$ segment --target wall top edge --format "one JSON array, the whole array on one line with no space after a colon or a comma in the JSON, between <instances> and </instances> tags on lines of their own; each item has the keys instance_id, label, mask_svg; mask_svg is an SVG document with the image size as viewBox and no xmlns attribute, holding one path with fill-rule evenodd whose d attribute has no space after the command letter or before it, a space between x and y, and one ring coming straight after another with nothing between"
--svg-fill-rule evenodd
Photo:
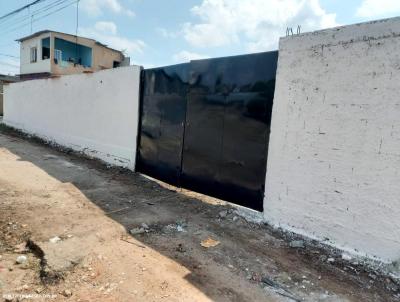
<instances>
[{"instance_id":1,"label":"wall top edge","mask_svg":"<svg viewBox=\"0 0 400 302\"><path fill-rule=\"evenodd\" d=\"M280 38L279 47L280 51L289 49L290 48L296 49L297 48L301 48L305 49L323 45L330 46L337 44L344 44L358 42L368 42L372 40L379 40L381 39L400 36L400 17L383 19L360 23L335 27L326 29L317 30L312 32L308 32L297 35L298 34Z\"/></svg>"}]
</instances>

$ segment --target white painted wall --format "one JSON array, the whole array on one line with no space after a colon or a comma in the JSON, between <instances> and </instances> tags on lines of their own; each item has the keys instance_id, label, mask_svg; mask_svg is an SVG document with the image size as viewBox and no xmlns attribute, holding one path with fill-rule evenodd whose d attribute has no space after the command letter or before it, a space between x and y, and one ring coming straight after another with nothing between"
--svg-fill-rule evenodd
<instances>
[{"instance_id":1,"label":"white painted wall","mask_svg":"<svg viewBox=\"0 0 400 302\"><path fill-rule=\"evenodd\" d=\"M20 74L40 73L45 72L51 73L51 59L42 60L42 44L41 42L43 38L50 37L50 33L46 33L35 37L21 42L20 49ZM37 62L31 63L30 60L30 50L33 46L37 48Z\"/></svg>"},{"instance_id":2,"label":"white painted wall","mask_svg":"<svg viewBox=\"0 0 400 302\"><path fill-rule=\"evenodd\" d=\"M129 168L133 170L135 166L136 146L138 127L140 66L131 66L106 70L90 74L69 75L58 78L27 81L8 85L5 87L4 122L8 125L68 147L104 161L108 163Z\"/></svg>"},{"instance_id":3,"label":"white painted wall","mask_svg":"<svg viewBox=\"0 0 400 302\"><path fill-rule=\"evenodd\" d=\"M400 258L400 18L385 20L337 28L281 39L277 80L273 112L266 184L266 195L264 208L266 220L273 224L318 239L329 238L329 243L343 249L389 262Z\"/></svg>"}]
</instances>

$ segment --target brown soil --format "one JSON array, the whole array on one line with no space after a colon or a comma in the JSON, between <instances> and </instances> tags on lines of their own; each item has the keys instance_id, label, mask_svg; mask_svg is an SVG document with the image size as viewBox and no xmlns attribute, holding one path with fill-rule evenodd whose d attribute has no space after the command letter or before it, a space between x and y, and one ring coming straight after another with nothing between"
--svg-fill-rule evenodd
<instances>
[{"instance_id":1,"label":"brown soil","mask_svg":"<svg viewBox=\"0 0 400 302\"><path fill-rule=\"evenodd\" d=\"M39 301L400 301L399 289L393 280L368 272L358 264L345 262L336 257L333 263L328 262L324 250L311 246L304 248L291 248L282 236L265 225L252 223L239 216L234 208L220 201L193 193L172 190L138 174L105 166L98 162L58 151L42 144L3 131L0 139L0 297L17 299L23 297ZM209 238L218 241L217 245L206 248L201 245L202 241ZM19 255L27 255L28 261L22 264L14 263ZM53 244L48 240L57 236L61 239ZM136 228L138 234L130 235L128 231Z\"/></svg>"}]
</instances>

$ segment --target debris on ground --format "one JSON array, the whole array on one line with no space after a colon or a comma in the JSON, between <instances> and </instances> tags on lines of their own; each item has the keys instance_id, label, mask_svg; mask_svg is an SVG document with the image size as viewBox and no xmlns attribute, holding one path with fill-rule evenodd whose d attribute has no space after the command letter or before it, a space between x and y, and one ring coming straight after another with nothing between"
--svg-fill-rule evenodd
<instances>
[{"instance_id":1,"label":"debris on ground","mask_svg":"<svg viewBox=\"0 0 400 302\"><path fill-rule=\"evenodd\" d=\"M123 241L136 246L141 248L145 249L146 247L130 240L125 236L121 236L120 240L121 239ZM101 258L103 257L99 256L101 260Z\"/></svg>"},{"instance_id":2,"label":"debris on ground","mask_svg":"<svg viewBox=\"0 0 400 302\"><path fill-rule=\"evenodd\" d=\"M19 264L25 264L28 260L28 259L25 255L21 255L16 258L16 263Z\"/></svg>"},{"instance_id":3,"label":"debris on ground","mask_svg":"<svg viewBox=\"0 0 400 302\"><path fill-rule=\"evenodd\" d=\"M15 253L22 253L26 252L26 242L23 242L23 243L15 245L14 250Z\"/></svg>"},{"instance_id":4,"label":"debris on ground","mask_svg":"<svg viewBox=\"0 0 400 302\"><path fill-rule=\"evenodd\" d=\"M295 241L291 241L289 244L290 247L295 248L304 248L305 246L305 244L303 240L293 240Z\"/></svg>"},{"instance_id":5,"label":"debris on ground","mask_svg":"<svg viewBox=\"0 0 400 302\"><path fill-rule=\"evenodd\" d=\"M67 289L66 289L60 293L62 294L62 295L66 297L71 297L72 295L72 291Z\"/></svg>"},{"instance_id":6,"label":"debris on ground","mask_svg":"<svg viewBox=\"0 0 400 302\"><path fill-rule=\"evenodd\" d=\"M184 246L182 246L184 245L180 243L176 249L177 251L182 253L186 252L186 250Z\"/></svg>"},{"instance_id":7,"label":"debris on ground","mask_svg":"<svg viewBox=\"0 0 400 302\"><path fill-rule=\"evenodd\" d=\"M54 237L49 239L49 242L54 244L61 241L61 238L57 236Z\"/></svg>"},{"instance_id":8,"label":"debris on ground","mask_svg":"<svg viewBox=\"0 0 400 302\"><path fill-rule=\"evenodd\" d=\"M205 248L215 247L216 246L220 244L220 242L209 237L209 238L206 239L201 241L201 246Z\"/></svg>"},{"instance_id":9,"label":"debris on ground","mask_svg":"<svg viewBox=\"0 0 400 302\"><path fill-rule=\"evenodd\" d=\"M261 282L265 283L267 285L278 288L279 287L281 286L277 283L278 282L273 281L270 277L264 276L261 278Z\"/></svg>"},{"instance_id":10,"label":"debris on ground","mask_svg":"<svg viewBox=\"0 0 400 302\"><path fill-rule=\"evenodd\" d=\"M179 232L186 232L185 228L188 227L188 223L184 220L177 220L176 223L176 230Z\"/></svg>"},{"instance_id":11,"label":"debris on ground","mask_svg":"<svg viewBox=\"0 0 400 302\"><path fill-rule=\"evenodd\" d=\"M218 215L220 218L226 218L228 214L228 211L226 210L222 210L224 211L220 211Z\"/></svg>"},{"instance_id":12,"label":"debris on ground","mask_svg":"<svg viewBox=\"0 0 400 302\"><path fill-rule=\"evenodd\" d=\"M183 233L187 232L185 228L186 226L187 228L187 223L183 221L178 220L173 224L168 224L162 227L161 231L166 234L171 234L175 232L182 233Z\"/></svg>"},{"instance_id":13,"label":"debris on ground","mask_svg":"<svg viewBox=\"0 0 400 302\"><path fill-rule=\"evenodd\" d=\"M142 223L140 227L136 227L131 229L129 232L131 235L135 235L142 234L150 232L150 228L146 223Z\"/></svg>"},{"instance_id":14,"label":"debris on ground","mask_svg":"<svg viewBox=\"0 0 400 302\"><path fill-rule=\"evenodd\" d=\"M177 225L176 228L177 231L180 232L184 232L185 231L183 227L181 225Z\"/></svg>"},{"instance_id":15,"label":"debris on ground","mask_svg":"<svg viewBox=\"0 0 400 302\"><path fill-rule=\"evenodd\" d=\"M346 261L351 261L352 260L352 256L346 253L343 253L342 255L342 259Z\"/></svg>"},{"instance_id":16,"label":"debris on ground","mask_svg":"<svg viewBox=\"0 0 400 302\"><path fill-rule=\"evenodd\" d=\"M130 234L134 235L146 233L146 229L145 229L142 227L138 227L134 228L129 231L130 233Z\"/></svg>"}]
</instances>

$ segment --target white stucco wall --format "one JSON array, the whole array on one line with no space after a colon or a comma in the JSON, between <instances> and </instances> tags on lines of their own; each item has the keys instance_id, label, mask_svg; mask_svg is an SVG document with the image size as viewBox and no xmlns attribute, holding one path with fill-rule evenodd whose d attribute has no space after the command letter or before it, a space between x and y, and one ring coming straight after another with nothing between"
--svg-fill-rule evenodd
<instances>
[{"instance_id":1,"label":"white stucco wall","mask_svg":"<svg viewBox=\"0 0 400 302\"><path fill-rule=\"evenodd\" d=\"M328 243L352 252L389 262L400 258L400 63L400 18L330 29L281 39L277 78L269 150L264 213L266 220L273 224L314 238L329 239Z\"/></svg>"},{"instance_id":2,"label":"white stucco wall","mask_svg":"<svg viewBox=\"0 0 400 302\"><path fill-rule=\"evenodd\" d=\"M98 158L108 163L129 168L133 170L135 166L136 146L138 127L140 66L131 66L106 70L90 74L69 75L58 78L27 81L8 85L5 87L4 122L8 125L76 150L81 151L92 157Z\"/></svg>"},{"instance_id":3,"label":"white stucco wall","mask_svg":"<svg viewBox=\"0 0 400 302\"><path fill-rule=\"evenodd\" d=\"M50 73L51 71L51 59L42 60L42 39L50 37L50 33L46 33L35 37L21 42L20 49L20 74L41 73L47 72ZM30 52L32 47L37 47L37 62L31 63L30 60Z\"/></svg>"}]
</instances>

